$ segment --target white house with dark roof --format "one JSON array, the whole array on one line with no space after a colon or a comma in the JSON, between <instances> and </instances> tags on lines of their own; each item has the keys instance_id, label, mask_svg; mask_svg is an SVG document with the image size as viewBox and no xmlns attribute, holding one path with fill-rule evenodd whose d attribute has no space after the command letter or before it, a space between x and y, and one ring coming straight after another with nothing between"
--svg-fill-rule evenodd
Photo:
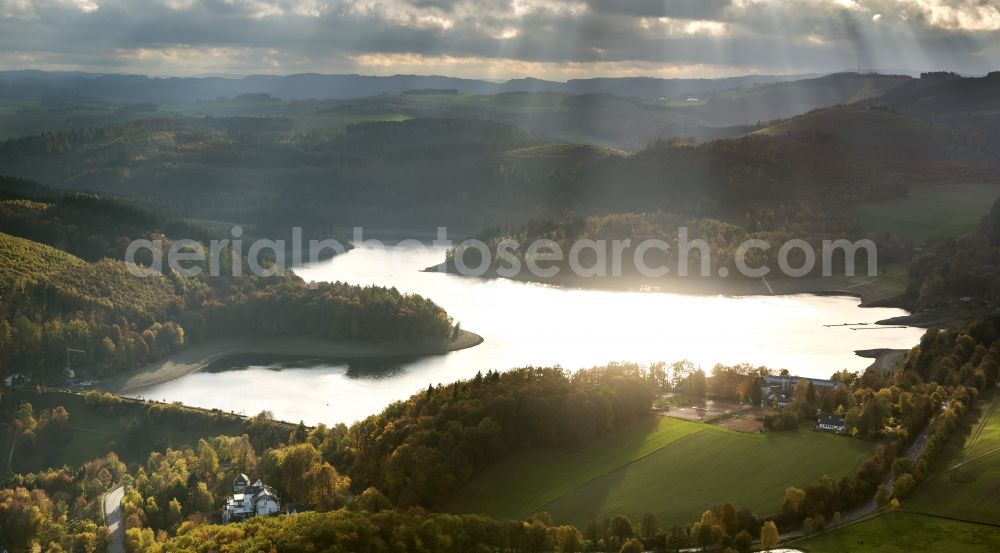
<instances>
[{"instance_id":1,"label":"white house with dark roof","mask_svg":"<svg viewBox=\"0 0 1000 553\"><path fill-rule=\"evenodd\" d=\"M234 493L243 493L246 487L250 485L250 478L245 474L241 473L234 478L233 489Z\"/></svg>"},{"instance_id":2,"label":"white house with dark roof","mask_svg":"<svg viewBox=\"0 0 1000 553\"><path fill-rule=\"evenodd\" d=\"M817 419L817 429L823 431L831 431L839 433L842 433L846 432L846 427L844 417L835 414L825 413L820 413Z\"/></svg>"},{"instance_id":3,"label":"white house with dark roof","mask_svg":"<svg viewBox=\"0 0 1000 553\"><path fill-rule=\"evenodd\" d=\"M272 487L265 485L260 479L249 485L249 478L244 474L240 474L234 479L233 488L234 493L227 500L223 513L223 522L228 523L247 519L251 517L269 515L281 511L280 500Z\"/></svg>"}]
</instances>

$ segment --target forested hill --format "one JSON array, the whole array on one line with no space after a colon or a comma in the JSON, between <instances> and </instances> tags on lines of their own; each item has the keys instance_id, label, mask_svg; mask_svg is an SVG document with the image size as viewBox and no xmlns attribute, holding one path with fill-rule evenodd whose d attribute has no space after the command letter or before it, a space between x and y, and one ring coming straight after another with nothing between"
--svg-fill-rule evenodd
<instances>
[{"instance_id":1,"label":"forested hill","mask_svg":"<svg viewBox=\"0 0 1000 553\"><path fill-rule=\"evenodd\" d=\"M882 96L913 80L908 76L852 73L839 73L822 77L770 84L754 87L720 92L709 96L704 106L699 106L693 111L702 120L710 124L719 125L750 124L798 115L818 108L853 103Z\"/></svg>"},{"instance_id":2,"label":"forested hill","mask_svg":"<svg viewBox=\"0 0 1000 553\"><path fill-rule=\"evenodd\" d=\"M904 162L925 167L934 162L949 163L955 170L966 164L971 172L978 169L985 174L989 173L989 167L997 167L1000 160L1000 146L959 129L937 123L927 122L913 116L894 112L886 109L870 108L855 104L821 109L777 123L755 133L756 135L793 137L825 143L829 147L849 152L861 159L893 163Z\"/></svg>"},{"instance_id":3,"label":"forested hill","mask_svg":"<svg viewBox=\"0 0 1000 553\"><path fill-rule=\"evenodd\" d=\"M0 162L8 173L72 190L90 190L127 197L141 204L170 210L170 215L249 223L269 218L290 225L321 226L335 220L339 225L412 224L414 220L464 221L470 224L486 209L512 204L512 199L527 195L530 202L533 174L522 174L511 162L501 163L502 152L542 143L539 139L509 126L488 121L437 119L358 124L342 131L315 131L287 126L277 119L207 119L177 118L127 124L88 131L48 134L0 143Z\"/></svg>"},{"instance_id":4,"label":"forested hill","mask_svg":"<svg viewBox=\"0 0 1000 553\"><path fill-rule=\"evenodd\" d=\"M206 266L198 277L185 278L168 269L162 274L140 277L133 274L126 263L94 249L96 261L90 262L40 242L0 232L0 375L24 372L38 376L58 372L65 364L66 347L80 350L73 363L99 376L114 374L165 356L191 343L227 336L315 336L327 339L440 340L443 348L453 331L449 316L430 300L384 288L325 283L310 287L288 271L271 277L233 276L231 252L222 252L222 276L210 276ZM100 230L122 251L130 238L117 232L129 228L147 230L149 213L123 202L85 196L67 196L51 204L26 200L0 201L1 223L19 233L47 239L55 246L72 247L74 232ZM111 206L92 215L87 209L89 205ZM155 235L169 248L173 239L161 233ZM242 260L242 275L251 275L246 260Z\"/></svg>"},{"instance_id":5,"label":"forested hill","mask_svg":"<svg viewBox=\"0 0 1000 553\"><path fill-rule=\"evenodd\" d=\"M958 238L947 240L922 253L914 259L909 268L909 283L907 294L918 307L942 306L958 302L963 298L970 298L975 305L985 302L990 305L1000 305L1000 284L996 277L1000 272L1000 199L983 219L977 231Z\"/></svg>"},{"instance_id":6,"label":"forested hill","mask_svg":"<svg viewBox=\"0 0 1000 553\"><path fill-rule=\"evenodd\" d=\"M522 270L513 277L531 280L545 280L526 271L529 245L541 240L552 241L564 252L570 252L576 242L593 240L597 243L610 244L617 240L631 240L630 244L622 247L621 275L627 278L642 278L644 273L635 266L637 246L647 240L663 240L669 244L669 251L678 252L679 229L686 229L688 240L703 240L709 245L710 266L714 269L724 268L731 276L740 274L734 260L741 244L750 239L763 239L774 245L793 238L807 241L819 250L823 240L831 236L854 236L860 234L860 229L851 219L833 209L825 210L817 206L791 203L783 206L747 207L739 221L730 222L710 217L699 217L660 212L644 213L620 213L535 220L516 228L493 228L475 235L496 254L502 241L512 240L518 245L503 252L518 259ZM455 247L446 256L445 270L456 271L455 258L460 255L466 267L478 267L482 261L477 248ZM752 252L751 266L767 267L773 275L781 275L776 250ZM645 261L650 269L664 266L675 276L679 271L680 255L648 256ZM500 255L493 255L487 273L493 276L508 273L512 265ZM559 269L554 281L564 282L574 274L567 258L545 265ZM582 267L602 266L594 252L585 251L580 254L579 262ZM694 249L687 261L692 276L700 275L701 254ZM897 262L889 246L880 251L880 263ZM835 257L831 269L834 274L843 274L843 259ZM822 275L822 268L817 265L812 272L816 276ZM606 267L602 267L601 277L612 273ZM863 273L866 269L862 258L858 266ZM588 280L569 280L578 285Z\"/></svg>"},{"instance_id":7,"label":"forested hill","mask_svg":"<svg viewBox=\"0 0 1000 553\"><path fill-rule=\"evenodd\" d=\"M103 258L123 259L126 246L131 240L139 238L152 238L158 235L167 235L203 241L208 241L212 236L207 230L178 219L169 219L151 210L140 208L124 200L94 194L58 191L29 181L21 181L0 176L0 198L21 198L17 199L0 199L0 232L47 244L66 251L87 261L97 261Z\"/></svg>"},{"instance_id":8,"label":"forested hill","mask_svg":"<svg viewBox=\"0 0 1000 553\"><path fill-rule=\"evenodd\" d=\"M431 388L355 425L350 432L355 442L348 447L328 453L338 466L342 463L360 488L374 486L384 492L397 504L435 506L446 500L473 476L503 456L532 447L546 446L568 448L582 447L602 435L624 427L646 416L655 393L655 383L638 365L612 365L569 374L558 368L526 368L478 375L471 380Z\"/></svg>"},{"instance_id":9,"label":"forested hill","mask_svg":"<svg viewBox=\"0 0 1000 553\"><path fill-rule=\"evenodd\" d=\"M994 72L984 77L975 78L961 77L952 73L925 73L920 79L908 82L878 97L865 100L864 105L877 106L927 121L950 126L995 143L1000 139L1000 72Z\"/></svg>"},{"instance_id":10,"label":"forested hill","mask_svg":"<svg viewBox=\"0 0 1000 553\"><path fill-rule=\"evenodd\" d=\"M245 223L266 221L273 227L300 225L330 231L330 225L428 229L441 225L473 230L494 225L518 225L530 220L572 213L648 210L727 218L747 204L772 206L797 202L839 207L901 195L906 185L944 178L986 179L996 174L993 153L959 134L882 111L853 107L836 108L783 122L757 135L696 145L680 140L653 142L635 155L591 146L558 144L508 125L476 119L421 119L393 122L366 122L341 131L300 128L290 120L175 118L125 124L88 131L47 134L0 143L0 162L11 174L70 190L91 190L123 196L144 205L170 209L172 215ZM852 147L852 136L877 135L893 147L870 149ZM920 130L919 140L910 140L912 129Z\"/></svg>"},{"instance_id":11,"label":"forested hill","mask_svg":"<svg viewBox=\"0 0 1000 553\"><path fill-rule=\"evenodd\" d=\"M755 75L715 79L609 78L575 79L563 83L529 78L498 82L437 76L403 75L386 76L301 74L291 75L253 75L241 78L152 78L141 75L99 74L74 72L2 71L0 75L0 98L20 99L46 97L50 102L107 99L132 102L213 100L221 96L234 96L251 93L266 93L276 96L295 99L324 98L354 98L422 89L453 89L457 91L490 94L519 91L537 91L571 93L611 93L627 96L650 97L679 94L697 94L740 87L792 80L800 77Z\"/></svg>"},{"instance_id":12,"label":"forested hill","mask_svg":"<svg viewBox=\"0 0 1000 553\"><path fill-rule=\"evenodd\" d=\"M86 264L80 259L61 250L35 242L21 239L5 234L0 234L0 270L0 294L4 295L19 287L30 286L54 278L65 271L81 267Z\"/></svg>"}]
</instances>

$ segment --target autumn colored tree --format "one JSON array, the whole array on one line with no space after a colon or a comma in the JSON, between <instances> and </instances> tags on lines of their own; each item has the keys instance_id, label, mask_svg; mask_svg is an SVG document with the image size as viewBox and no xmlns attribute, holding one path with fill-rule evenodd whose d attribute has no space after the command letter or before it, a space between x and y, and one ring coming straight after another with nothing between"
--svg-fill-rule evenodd
<instances>
[{"instance_id":1,"label":"autumn colored tree","mask_svg":"<svg viewBox=\"0 0 1000 553\"><path fill-rule=\"evenodd\" d=\"M356 498L355 503L359 509L372 513L377 513L383 510L392 509L392 503L387 497L374 487L368 487Z\"/></svg>"},{"instance_id":2,"label":"autumn colored tree","mask_svg":"<svg viewBox=\"0 0 1000 553\"><path fill-rule=\"evenodd\" d=\"M733 548L740 553L749 553L753 544L753 539L747 530L743 529L733 538Z\"/></svg>"},{"instance_id":3,"label":"autumn colored tree","mask_svg":"<svg viewBox=\"0 0 1000 553\"><path fill-rule=\"evenodd\" d=\"M779 538L779 533L776 524L772 521L766 521L762 526L760 532L760 539L762 548L766 550L773 548L778 544Z\"/></svg>"},{"instance_id":4,"label":"autumn colored tree","mask_svg":"<svg viewBox=\"0 0 1000 553\"><path fill-rule=\"evenodd\" d=\"M349 477L340 475L329 463L323 462L314 465L301 476L303 484L309 493L307 501L318 510L322 511L331 510L339 506L350 488L351 482Z\"/></svg>"},{"instance_id":5,"label":"autumn colored tree","mask_svg":"<svg viewBox=\"0 0 1000 553\"><path fill-rule=\"evenodd\" d=\"M622 515L615 515L610 522L609 531L611 535L620 539L620 540L624 540L635 537L634 527L631 521L626 517Z\"/></svg>"},{"instance_id":6,"label":"autumn colored tree","mask_svg":"<svg viewBox=\"0 0 1000 553\"><path fill-rule=\"evenodd\" d=\"M644 548L641 542L637 539L631 538L624 543L618 553L643 553Z\"/></svg>"}]
</instances>

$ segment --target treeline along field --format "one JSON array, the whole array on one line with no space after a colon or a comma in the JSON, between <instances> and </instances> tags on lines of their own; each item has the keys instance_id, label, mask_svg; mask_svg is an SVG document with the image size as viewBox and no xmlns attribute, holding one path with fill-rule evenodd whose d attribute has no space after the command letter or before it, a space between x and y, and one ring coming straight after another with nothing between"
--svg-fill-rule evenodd
<instances>
[{"instance_id":1,"label":"treeline along field","mask_svg":"<svg viewBox=\"0 0 1000 553\"><path fill-rule=\"evenodd\" d=\"M5 393L4 405L16 414L12 423L18 434L13 455L9 455L8 442L4 442L0 448L3 460L12 459L12 473L31 473L64 466L77 467L113 452L125 463L143 462L150 452L188 444L197 444L199 439L220 435L241 435L250 429L249 422L236 415L169 404L147 403L96 392L74 393L51 390L40 392L33 390L16 390ZM284 424L286 433L291 425Z\"/></svg>"}]
</instances>

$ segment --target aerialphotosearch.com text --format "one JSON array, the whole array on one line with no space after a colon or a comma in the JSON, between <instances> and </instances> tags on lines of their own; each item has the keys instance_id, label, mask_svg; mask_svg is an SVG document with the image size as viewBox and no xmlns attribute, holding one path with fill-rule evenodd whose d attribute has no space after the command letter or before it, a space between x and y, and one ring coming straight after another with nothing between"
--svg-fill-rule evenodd
<instances>
[{"instance_id":1,"label":"aerialphotosearch.com text","mask_svg":"<svg viewBox=\"0 0 1000 553\"><path fill-rule=\"evenodd\" d=\"M815 246L804 239L794 239L778 244L755 238L744 241L733 250L731 262L712 268L713 250L707 240L689 237L688 227L679 227L673 243L660 239L582 239L574 241L567 247L549 239L540 239L524 244L512 239L501 239L490 245L473 237L456 243L449 239L447 227L438 227L436 238L429 243L411 239L386 244L378 240L365 238L363 227L355 227L348 246L333 238L304 241L301 227L293 227L290 241L263 238L246 241L242 227L233 226L229 237L211 240L207 245L190 239L177 240L166 245L163 240L138 239L129 244L125 256L131 272L139 277L162 273L168 269L184 277L252 274L265 277L279 274L290 267L313 264L332 256L345 253L352 247L379 247L388 255L429 248L451 250L447 271L466 276L480 277L489 274L509 278L528 275L549 280L565 270L581 278L622 276L627 271L652 279L667 276L729 277L733 268L742 277L759 278L777 271L786 278L813 275L831 276L838 267L838 274L855 277L857 265L864 265L862 274L877 276L877 247L872 240L828 239Z\"/></svg>"}]
</instances>

